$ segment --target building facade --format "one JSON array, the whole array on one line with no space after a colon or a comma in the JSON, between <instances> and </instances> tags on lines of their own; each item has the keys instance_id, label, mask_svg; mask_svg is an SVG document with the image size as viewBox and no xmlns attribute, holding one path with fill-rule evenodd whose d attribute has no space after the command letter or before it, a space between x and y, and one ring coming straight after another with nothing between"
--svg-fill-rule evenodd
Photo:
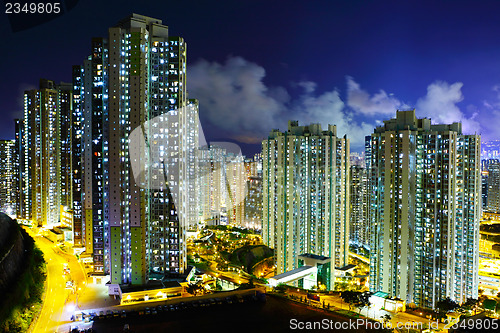
<instances>
[{"instance_id":1,"label":"building facade","mask_svg":"<svg viewBox=\"0 0 500 333\"><path fill-rule=\"evenodd\" d=\"M94 272L103 273L109 270L106 259L109 261L109 243L107 219L105 212L105 196L107 192L106 186L109 182L106 178L108 167L107 132L108 88L107 81L108 51L106 38L93 38L91 42L91 55L85 59L82 66L73 66L74 104L74 121L73 125L74 147L74 153L72 162L77 171L74 175L74 233L75 243L79 243L85 247L85 252L92 256Z\"/></svg>"},{"instance_id":2,"label":"building facade","mask_svg":"<svg viewBox=\"0 0 500 333\"><path fill-rule=\"evenodd\" d=\"M245 160L241 153L229 152L227 148L236 148L235 144L219 142L199 149L198 154L199 158L198 163L198 178L200 213L200 220L209 225L216 224L231 224L239 226L245 226L245 198L247 194L247 177Z\"/></svg>"},{"instance_id":3,"label":"building facade","mask_svg":"<svg viewBox=\"0 0 500 333\"><path fill-rule=\"evenodd\" d=\"M200 214L200 218L203 223L210 224L219 224L222 216L227 216L227 208L226 204L227 198L226 175L225 168L227 152L224 148L213 145L203 147L198 150L199 158L199 175L198 179Z\"/></svg>"},{"instance_id":4,"label":"building facade","mask_svg":"<svg viewBox=\"0 0 500 333\"><path fill-rule=\"evenodd\" d=\"M248 228L260 230L262 223L262 152L254 155L253 159L246 159L245 164L247 180L247 193L245 197L245 217L244 226Z\"/></svg>"},{"instance_id":5,"label":"building facade","mask_svg":"<svg viewBox=\"0 0 500 333\"><path fill-rule=\"evenodd\" d=\"M487 179L486 183L487 185L486 196L487 200L486 209L487 211L496 213L500 213L500 161L497 159L490 159L485 161L487 170Z\"/></svg>"},{"instance_id":6,"label":"building facade","mask_svg":"<svg viewBox=\"0 0 500 333\"><path fill-rule=\"evenodd\" d=\"M303 260L299 260L299 256L320 256L324 263L328 262L321 273L319 282L328 289L333 289L335 268L347 265L348 261L349 211L349 139L336 137L336 127L330 124L327 130L322 130L320 124L312 124L308 126L299 126L297 121L290 121L286 133L274 129L262 144L263 172L263 207L262 232L264 244L274 249L274 259L278 274L298 269Z\"/></svg>"},{"instance_id":7,"label":"building facade","mask_svg":"<svg viewBox=\"0 0 500 333\"><path fill-rule=\"evenodd\" d=\"M22 174L23 178L21 191L24 199L22 211L24 215L19 218L30 220L37 226L52 226L60 222L60 216L61 206L70 205L72 200L71 157L70 122L72 111L72 85L65 83L57 85L52 81L43 79L40 82L40 89L26 91L24 95L24 118L22 134Z\"/></svg>"},{"instance_id":8,"label":"building facade","mask_svg":"<svg viewBox=\"0 0 500 333\"><path fill-rule=\"evenodd\" d=\"M228 222L239 227L245 227L245 198L247 194L247 178L244 160L244 156L235 156L231 154L226 157L225 171L227 184L226 186L227 200L227 208Z\"/></svg>"},{"instance_id":9,"label":"building facade","mask_svg":"<svg viewBox=\"0 0 500 333\"><path fill-rule=\"evenodd\" d=\"M72 157L71 161L72 167L73 186L72 190L73 192L72 196L73 224L72 228L73 232L73 243L76 248L84 248L85 246L82 203L83 197L82 171L83 167L82 155L83 145L83 123L81 99L81 93L83 88L81 80L83 75L81 66L73 66L72 72L73 88L73 116L71 120L72 126L71 149Z\"/></svg>"},{"instance_id":10,"label":"building facade","mask_svg":"<svg viewBox=\"0 0 500 333\"><path fill-rule=\"evenodd\" d=\"M149 281L183 273L187 262L185 243L186 228L197 223L199 218L196 189L198 133L198 102L187 98L186 81L186 43L182 38L169 36L167 27L159 19L133 14L109 29L107 38L93 38L91 54L82 65L74 67L73 76L77 104L75 110L80 118L80 132L81 157L75 156L74 165L81 164L81 216L82 244L93 257L95 273L110 274L112 284L144 284Z\"/></svg>"},{"instance_id":11,"label":"building facade","mask_svg":"<svg viewBox=\"0 0 500 333\"><path fill-rule=\"evenodd\" d=\"M486 160L482 158L481 161L481 174L482 194L482 207L483 211L487 211L488 199L487 201L488 193L488 161L490 160Z\"/></svg>"},{"instance_id":12,"label":"building facade","mask_svg":"<svg viewBox=\"0 0 500 333\"><path fill-rule=\"evenodd\" d=\"M371 157L370 184L371 188L370 267L370 291L386 291L389 295L426 308L434 308L437 302L448 297L459 303L478 296L478 259L481 180L480 175L480 137L476 135L463 135L460 122L449 125L432 125L430 119L417 119L414 111L398 111L395 119L384 121L384 125L376 128L371 136Z\"/></svg>"},{"instance_id":13,"label":"building facade","mask_svg":"<svg viewBox=\"0 0 500 333\"><path fill-rule=\"evenodd\" d=\"M0 140L0 160L2 160L0 174L0 211L12 217L15 217L17 212L17 195L18 189L17 176L18 164L17 160L15 140Z\"/></svg>"},{"instance_id":14,"label":"building facade","mask_svg":"<svg viewBox=\"0 0 500 333\"><path fill-rule=\"evenodd\" d=\"M16 218L21 220L28 215L26 212L26 207L27 205L25 196L26 192L22 190L27 188L24 182L27 179L23 176L24 174L24 156L25 158L24 149L25 145L24 144L24 119L15 119L15 145L16 167L15 173L16 183L17 184L15 196L16 200Z\"/></svg>"},{"instance_id":15,"label":"building facade","mask_svg":"<svg viewBox=\"0 0 500 333\"><path fill-rule=\"evenodd\" d=\"M368 204L368 181L367 172L363 161L362 165L350 165L350 199L349 203L350 207L350 225L349 229L350 233L350 242L362 247L369 248L369 227Z\"/></svg>"}]
</instances>

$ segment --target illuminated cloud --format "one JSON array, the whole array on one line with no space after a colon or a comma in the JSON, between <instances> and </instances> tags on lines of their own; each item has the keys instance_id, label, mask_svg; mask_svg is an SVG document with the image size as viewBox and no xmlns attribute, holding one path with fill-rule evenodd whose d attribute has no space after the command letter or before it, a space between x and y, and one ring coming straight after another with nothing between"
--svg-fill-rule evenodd
<instances>
[{"instance_id":1,"label":"illuminated cloud","mask_svg":"<svg viewBox=\"0 0 500 333\"><path fill-rule=\"evenodd\" d=\"M283 109L283 102L287 99L286 92L282 89L270 89L262 82L265 75L265 69L240 57L231 57L223 64L201 60L189 68L189 95L200 100L200 117L203 124L208 123L229 133L234 137L238 136L244 138L247 143L254 143L261 141L264 133L268 133L277 116Z\"/></svg>"},{"instance_id":2,"label":"illuminated cloud","mask_svg":"<svg viewBox=\"0 0 500 333\"><path fill-rule=\"evenodd\" d=\"M395 114L395 110L400 109L403 105L403 103L393 97L388 95L384 90L381 90L372 96L366 91L361 89L359 84L354 81L352 77L347 77L347 104L355 111L367 116L384 115L391 116Z\"/></svg>"},{"instance_id":3,"label":"illuminated cloud","mask_svg":"<svg viewBox=\"0 0 500 333\"><path fill-rule=\"evenodd\" d=\"M480 115L476 112L471 116L467 116L457 105L463 101L462 83L458 82L451 84L439 80L427 86L427 94L419 99L414 105L410 106L382 90L374 94L367 93L351 76L346 79L347 95L344 101L336 88L320 92L316 83L311 81L292 82L291 87L300 88L299 94L292 97L284 87L269 87L264 82L266 70L261 66L239 57L229 57L224 64L202 60L189 67L188 91L191 97L200 99L200 116L203 126L209 126L217 129L217 134L243 143L259 143L269 134L270 130L275 128L285 131L289 120L298 120L300 124L321 123L324 129L329 124L337 125L337 136L348 135L353 150L361 150L364 145L364 137L371 134L375 127L381 125L380 120L392 119L398 110L416 109L418 118L429 117L434 123L443 123L462 122L464 133L480 133L480 128L478 120Z\"/></svg>"},{"instance_id":4,"label":"illuminated cloud","mask_svg":"<svg viewBox=\"0 0 500 333\"><path fill-rule=\"evenodd\" d=\"M320 123L325 130L330 123L337 126L337 136L343 136L347 134L349 140L353 147L359 147L364 146L364 137L372 132L375 124L369 124L355 119L353 113L346 107L337 90L333 90L319 95L308 94L301 96L292 109L293 119L299 119L299 124Z\"/></svg>"},{"instance_id":5,"label":"illuminated cloud","mask_svg":"<svg viewBox=\"0 0 500 333\"><path fill-rule=\"evenodd\" d=\"M450 85L447 82L437 81L428 86L426 95L418 100L416 106L419 117L427 117L432 119L433 123L445 124L455 122L462 122L462 127L465 134L480 133L480 126L474 116L468 117L461 111L457 104L461 102L464 98L461 90L463 83L457 82Z\"/></svg>"},{"instance_id":6,"label":"illuminated cloud","mask_svg":"<svg viewBox=\"0 0 500 333\"><path fill-rule=\"evenodd\" d=\"M302 92L297 98L291 99L286 89L282 87L269 87L264 84L265 69L240 57L231 57L223 64L202 60L189 67L189 84L188 88L190 96L200 100L200 117L203 125L215 126L231 139L247 143L259 143L268 135L271 129L276 128L286 130L288 120L298 120L300 124L321 123L324 128L329 124L336 124L338 136L348 135L352 145L361 147L365 136L373 130L374 125L355 120L353 112L346 107L337 90L316 94L317 83L309 81L298 82L293 85L301 88Z\"/></svg>"}]
</instances>

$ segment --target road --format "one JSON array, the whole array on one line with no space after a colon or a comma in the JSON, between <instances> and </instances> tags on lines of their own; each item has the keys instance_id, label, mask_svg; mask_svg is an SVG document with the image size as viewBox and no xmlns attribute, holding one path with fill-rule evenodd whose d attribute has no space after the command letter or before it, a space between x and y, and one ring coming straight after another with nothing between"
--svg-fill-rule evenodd
<instances>
[{"instance_id":1,"label":"road","mask_svg":"<svg viewBox=\"0 0 500 333\"><path fill-rule=\"evenodd\" d=\"M362 261L367 264L371 263L370 262L369 258L367 258L363 256L357 254L353 252L349 251L349 256L356 258Z\"/></svg>"},{"instance_id":2,"label":"road","mask_svg":"<svg viewBox=\"0 0 500 333\"><path fill-rule=\"evenodd\" d=\"M373 307L368 308L363 308L360 313L360 314L364 316L375 320L380 321L383 315L388 314L391 316L391 323L392 327L397 327L398 323L421 323L420 325L426 324L428 325L430 324L429 319L411 314L402 312L394 313L383 310L378 310ZM320 296L320 302L321 306L325 301L325 304L330 304L330 307L340 309L341 314L343 311L341 310L348 311L350 306L347 303L343 302L340 296L334 295L326 295L324 296ZM306 293L293 291L294 292L287 292L288 295L293 295L304 298L306 297ZM438 325L440 330L444 328L445 324L441 323L435 323L432 325ZM359 313L359 309L355 308L351 308L353 312ZM415 324L414 328L418 328L418 324Z\"/></svg>"},{"instance_id":3,"label":"road","mask_svg":"<svg viewBox=\"0 0 500 333\"><path fill-rule=\"evenodd\" d=\"M65 332L71 322L70 319L76 306L76 295L73 290L78 291L79 287L81 292L86 287L85 275L75 256L64 253L55 244L43 237L34 234L31 230L27 230L30 235L35 239L36 244L43 253L47 266L47 272L46 289L43 303L41 311L36 323L32 324L31 332ZM66 284L67 280L74 280L74 290L66 289ZM70 268L71 275L64 275L63 272L65 262Z\"/></svg>"}]
</instances>

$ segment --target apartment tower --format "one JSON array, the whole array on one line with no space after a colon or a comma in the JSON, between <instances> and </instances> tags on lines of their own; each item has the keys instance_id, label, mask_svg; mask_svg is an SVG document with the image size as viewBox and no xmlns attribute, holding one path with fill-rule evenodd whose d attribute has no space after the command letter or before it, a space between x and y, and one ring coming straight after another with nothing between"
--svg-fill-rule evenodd
<instances>
[{"instance_id":1,"label":"apartment tower","mask_svg":"<svg viewBox=\"0 0 500 333\"><path fill-rule=\"evenodd\" d=\"M52 81L41 79L39 89L26 91L24 95L24 119L22 133L22 169L22 195L24 199L22 211L24 215L19 218L31 220L35 226L51 226L59 223L61 207L70 205L72 200L71 157L70 122L72 111L72 85L65 83L57 85Z\"/></svg>"},{"instance_id":2,"label":"apartment tower","mask_svg":"<svg viewBox=\"0 0 500 333\"><path fill-rule=\"evenodd\" d=\"M376 128L371 136L371 155L370 184L371 188L370 269L370 291L386 291L390 295L425 308L434 308L436 303L449 297L459 303L478 296L478 257L481 183L480 172L480 137L476 135L463 135L460 122L447 125L432 125L430 119L417 119L413 111L398 111L395 118Z\"/></svg>"},{"instance_id":3,"label":"apartment tower","mask_svg":"<svg viewBox=\"0 0 500 333\"><path fill-rule=\"evenodd\" d=\"M186 43L182 38L169 36L167 27L159 19L133 14L109 29L107 38L92 38L92 53L82 65L74 68L74 82L80 96L78 101L81 123L82 203L82 224L83 242L87 251L93 255L95 271L111 275L111 283L124 284L144 284L151 280L161 280L167 275L181 275L186 267L185 233L187 226L196 224L199 219L196 188L196 176L198 137L198 102L187 98L186 83Z\"/></svg>"},{"instance_id":4,"label":"apartment tower","mask_svg":"<svg viewBox=\"0 0 500 333\"><path fill-rule=\"evenodd\" d=\"M297 269L305 262L300 258L313 256L321 259L324 264L318 271L318 281L328 289L333 289L335 268L348 265L349 205L349 141L345 138L337 138L335 125L330 125L323 131L319 123L300 127L297 121L290 121L286 133L274 129L262 143L263 173L263 207L262 232L264 244L274 249L274 259L278 274Z\"/></svg>"}]
</instances>

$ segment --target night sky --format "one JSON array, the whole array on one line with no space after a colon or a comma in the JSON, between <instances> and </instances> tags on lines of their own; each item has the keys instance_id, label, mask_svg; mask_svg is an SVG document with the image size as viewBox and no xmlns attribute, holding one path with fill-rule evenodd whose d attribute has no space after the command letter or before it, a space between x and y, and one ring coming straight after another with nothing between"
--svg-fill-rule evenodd
<instances>
[{"instance_id":1,"label":"night sky","mask_svg":"<svg viewBox=\"0 0 500 333\"><path fill-rule=\"evenodd\" d=\"M107 29L133 12L161 19L173 36L182 36L188 44L188 97L200 99L200 117L207 140L240 142L246 155L260 151L259 143L273 127L285 131L288 119L297 119L301 123L337 124L339 135L347 134L351 141L351 151L361 151L363 139L382 121L394 117L396 109L416 109L418 118L429 117L436 123L462 121L464 132L482 134L483 140L500 139L500 1L423 0L413 1L257 1L190 1L121 1L72 0L74 7L51 21L23 30L18 23L11 25L6 13L0 18L1 52L0 71L1 75L0 138L14 138L14 119L22 116L23 90L37 88L40 78L71 82L71 65L81 63L89 53L91 37L107 36ZM71 7L70 1L62 1L66 9Z\"/></svg>"}]
</instances>

